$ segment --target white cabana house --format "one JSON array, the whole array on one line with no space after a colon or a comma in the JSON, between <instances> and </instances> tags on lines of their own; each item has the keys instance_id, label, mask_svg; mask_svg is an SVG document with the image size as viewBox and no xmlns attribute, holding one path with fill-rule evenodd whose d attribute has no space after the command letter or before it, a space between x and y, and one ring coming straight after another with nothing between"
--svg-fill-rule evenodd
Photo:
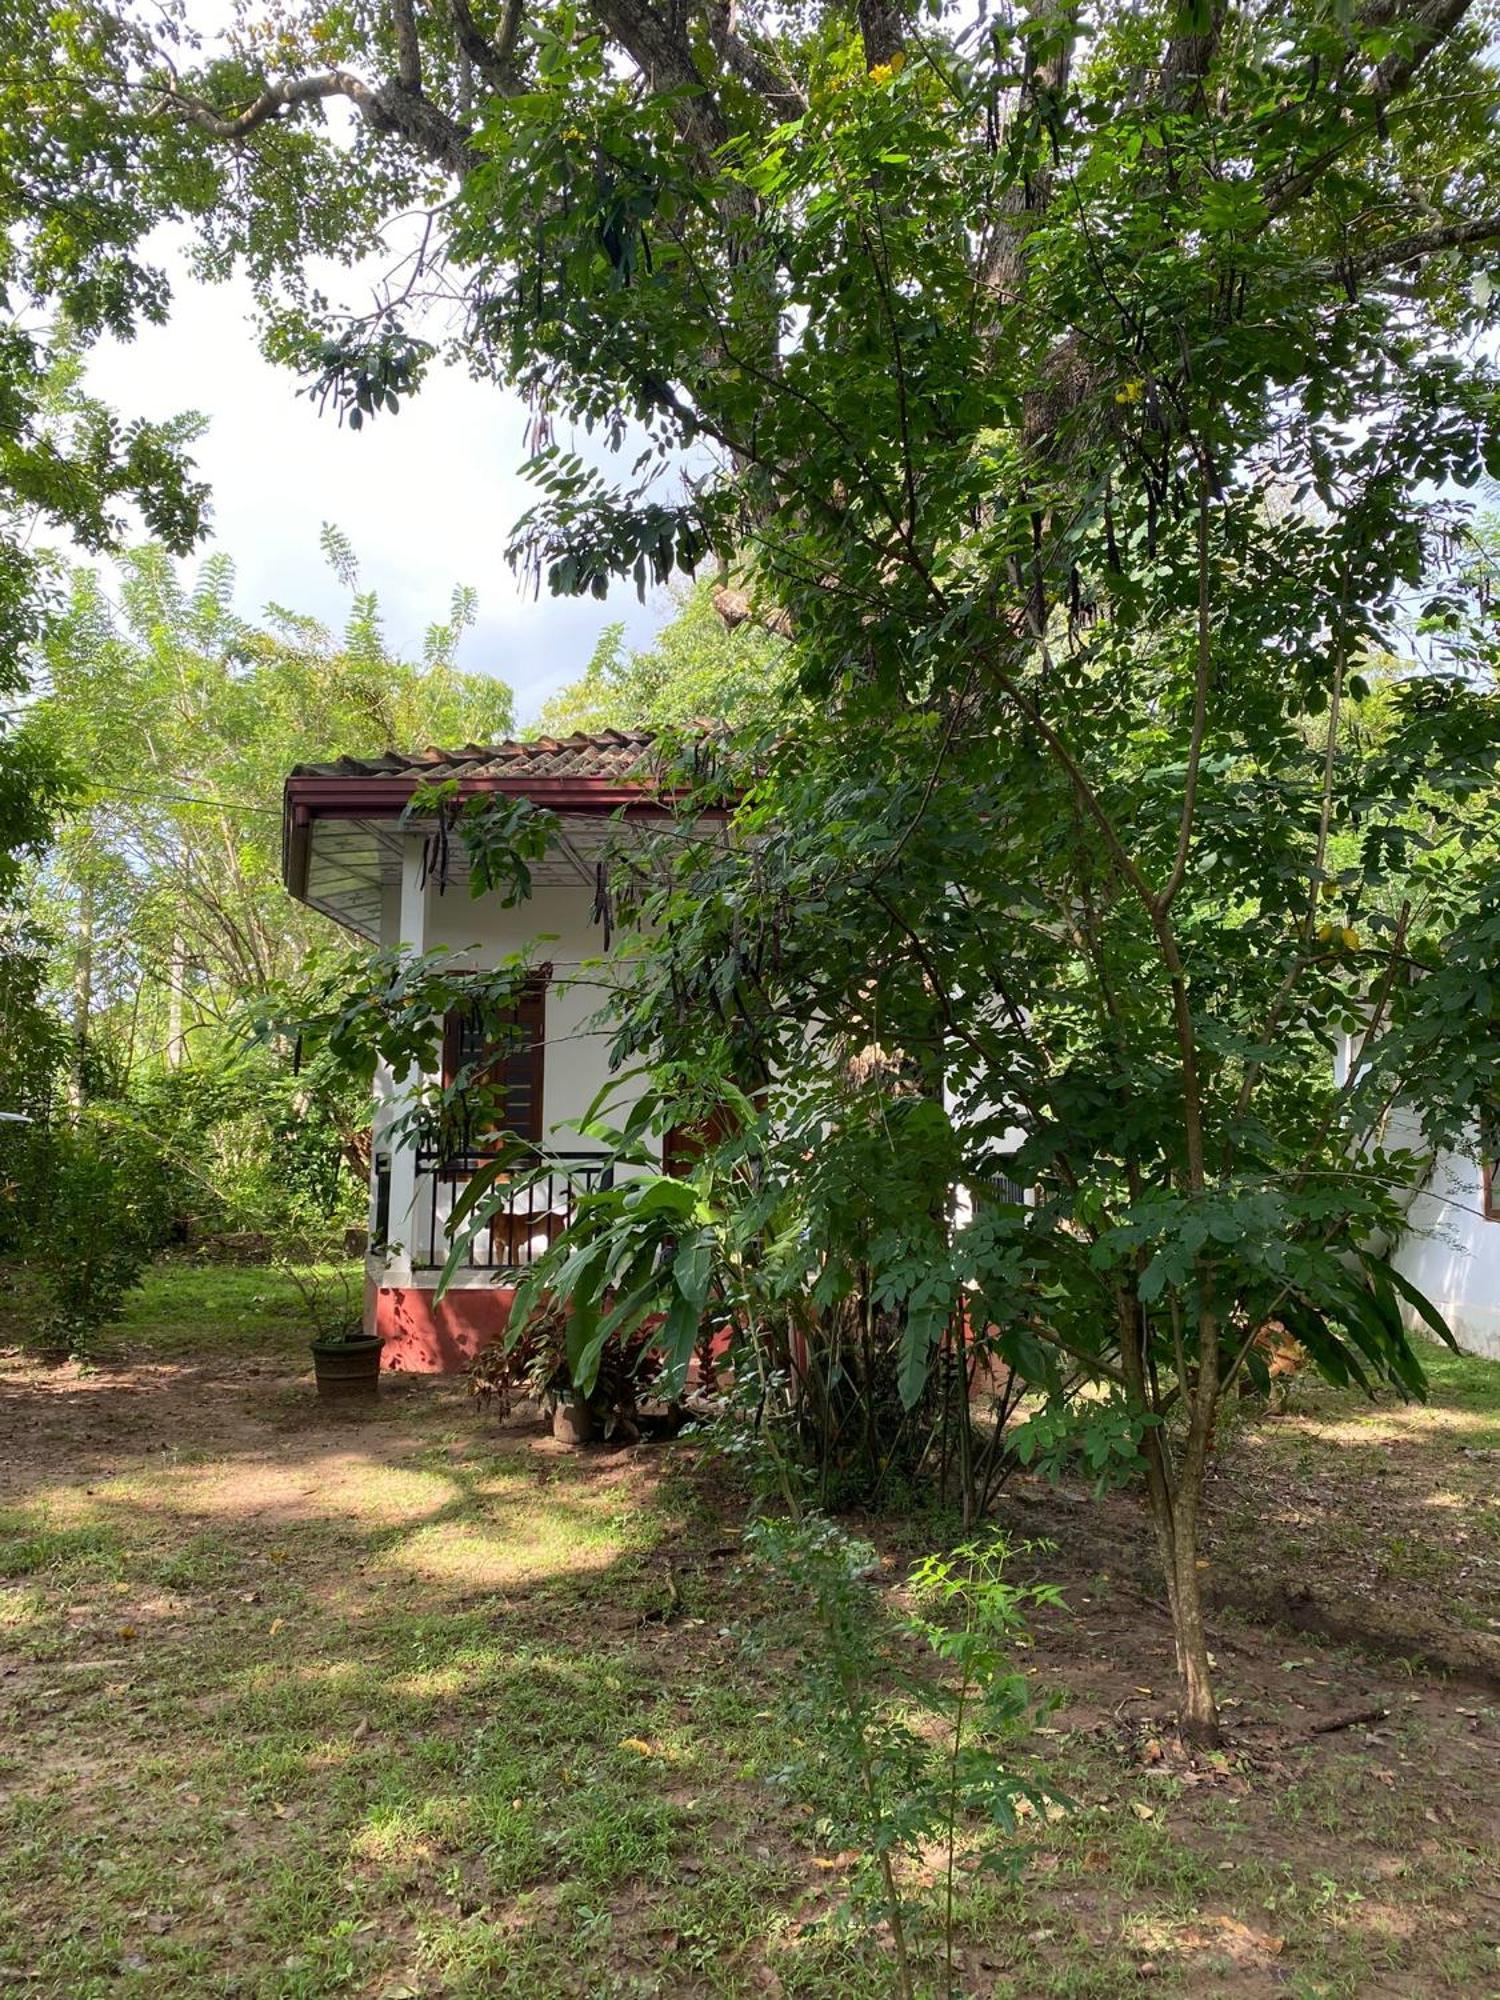
<instances>
[{"instance_id":1,"label":"white cabana house","mask_svg":"<svg viewBox=\"0 0 1500 2000\"><path fill-rule=\"evenodd\" d=\"M447 1224L455 1200L483 1157L475 1151L442 1154L390 1136L408 1080L378 1078L366 1282L366 1327L385 1336L384 1366L423 1371L457 1369L506 1324L516 1276L568 1223L577 1194L607 1171L601 1153L567 1137L608 1079L608 1034L597 1027L606 947L593 915L598 854L606 820L665 824L672 800L659 789L651 736L644 732L608 732L300 766L285 781L284 878L292 895L373 944L419 952L445 948L456 969L486 970L545 937L545 965L525 990L497 1077L507 1130L546 1145L559 1170L503 1205L441 1302L434 1296L449 1247ZM533 870L533 894L509 910L498 896L470 895L465 851L455 838L442 876L427 865L427 845L436 821L404 816L417 790L451 780L460 800L493 795L527 797L558 815L559 837ZM444 1082L475 1059L469 1021L457 1015L443 1025Z\"/></svg>"},{"instance_id":2,"label":"white cabana house","mask_svg":"<svg viewBox=\"0 0 1500 2000\"><path fill-rule=\"evenodd\" d=\"M283 863L289 893L372 944L417 952L446 947L456 968L484 970L545 939L545 965L519 1002L497 1075L507 1130L544 1146L557 1171L503 1204L439 1304L435 1291L449 1250L448 1221L459 1192L481 1163L480 1152L424 1150L390 1133L410 1080L380 1077L375 1118L365 1325L385 1337L384 1366L419 1371L459 1369L506 1324L518 1274L567 1225L579 1190L596 1184L608 1168L600 1151L568 1136L609 1078L607 1029L601 1029L609 952L595 919L596 869L606 821L664 825L671 810L648 731L607 732L300 766L286 780ZM1472 1153L1441 1155L1393 1256L1399 1268L1440 1309L1462 1346L1500 1358L1500 1165L1482 1158L1477 1132ZM471 897L461 842L453 841L444 872L427 866L427 846L436 821L407 816L416 791L449 780L460 800L491 795L527 797L557 814L559 837L533 871L533 895L511 909L497 896ZM476 1058L465 1018L444 1023L444 1082Z\"/></svg>"}]
</instances>

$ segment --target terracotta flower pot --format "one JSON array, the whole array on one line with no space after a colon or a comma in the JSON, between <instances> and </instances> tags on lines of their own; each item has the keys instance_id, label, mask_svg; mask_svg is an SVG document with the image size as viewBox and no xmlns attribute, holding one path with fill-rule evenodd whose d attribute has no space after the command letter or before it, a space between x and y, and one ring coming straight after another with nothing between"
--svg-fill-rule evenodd
<instances>
[{"instance_id":1,"label":"terracotta flower pot","mask_svg":"<svg viewBox=\"0 0 1500 2000\"><path fill-rule=\"evenodd\" d=\"M377 1396L383 1336L360 1335L348 1340L313 1342L312 1349L317 1390L319 1398L339 1401L368 1400Z\"/></svg>"}]
</instances>

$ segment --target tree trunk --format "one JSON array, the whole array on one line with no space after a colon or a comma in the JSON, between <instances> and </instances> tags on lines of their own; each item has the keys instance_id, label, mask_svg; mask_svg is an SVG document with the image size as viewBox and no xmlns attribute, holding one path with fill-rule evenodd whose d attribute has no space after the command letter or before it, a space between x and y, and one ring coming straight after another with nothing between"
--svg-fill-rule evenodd
<instances>
[{"instance_id":1,"label":"tree trunk","mask_svg":"<svg viewBox=\"0 0 1500 2000\"><path fill-rule=\"evenodd\" d=\"M184 986L186 974L186 945L182 931L174 930L168 974L168 1011L165 1062L167 1068L174 1071L181 1066L184 1050Z\"/></svg>"},{"instance_id":2,"label":"tree trunk","mask_svg":"<svg viewBox=\"0 0 1500 2000\"><path fill-rule=\"evenodd\" d=\"M1183 1741L1192 1749L1218 1749L1222 1739L1204 1620L1197 1552L1197 1495L1179 1494L1172 1536L1173 1566L1167 1578L1181 1691L1179 1726Z\"/></svg>"},{"instance_id":3,"label":"tree trunk","mask_svg":"<svg viewBox=\"0 0 1500 2000\"><path fill-rule=\"evenodd\" d=\"M1217 1748L1222 1741L1204 1621L1198 1557L1198 1529L1201 1497L1216 1415L1219 1380L1217 1322L1206 1308L1199 1314L1199 1362L1196 1378L1178 1383L1189 1410L1189 1430L1179 1465L1172 1465L1161 1425L1148 1427L1142 1441L1147 1493L1169 1603L1180 1688L1179 1727L1184 1743L1194 1749ZM1127 1293L1116 1297L1121 1335L1121 1359L1128 1393L1140 1408L1161 1416L1155 1374L1147 1375L1144 1345L1147 1335L1137 1301Z\"/></svg>"},{"instance_id":4,"label":"tree trunk","mask_svg":"<svg viewBox=\"0 0 1500 2000\"><path fill-rule=\"evenodd\" d=\"M91 883L85 880L80 887L78 911L78 939L74 970L73 1003L74 1056L69 1085L69 1101L76 1108L82 1105L87 1093L87 1075L93 987L94 895Z\"/></svg>"},{"instance_id":5,"label":"tree trunk","mask_svg":"<svg viewBox=\"0 0 1500 2000\"><path fill-rule=\"evenodd\" d=\"M1199 1505L1206 1454L1196 1453L1192 1436L1175 1484L1170 1480L1160 1442L1153 1433L1146 1444L1148 1495L1169 1602L1180 1690L1179 1727L1184 1744L1195 1750L1219 1748L1222 1738L1204 1618L1198 1556Z\"/></svg>"}]
</instances>

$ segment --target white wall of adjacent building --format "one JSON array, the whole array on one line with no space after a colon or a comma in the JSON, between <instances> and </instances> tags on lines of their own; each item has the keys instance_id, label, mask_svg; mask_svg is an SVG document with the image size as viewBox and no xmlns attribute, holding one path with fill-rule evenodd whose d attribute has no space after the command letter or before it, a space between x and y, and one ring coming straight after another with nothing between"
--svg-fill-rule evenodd
<instances>
[{"instance_id":1,"label":"white wall of adjacent building","mask_svg":"<svg viewBox=\"0 0 1500 2000\"><path fill-rule=\"evenodd\" d=\"M1407 1230L1394 1254L1395 1267L1438 1308L1462 1348L1500 1360L1500 1221L1486 1217L1482 1169L1476 1152L1441 1152L1425 1189L1410 1207Z\"/></svg>"}]
</instances>

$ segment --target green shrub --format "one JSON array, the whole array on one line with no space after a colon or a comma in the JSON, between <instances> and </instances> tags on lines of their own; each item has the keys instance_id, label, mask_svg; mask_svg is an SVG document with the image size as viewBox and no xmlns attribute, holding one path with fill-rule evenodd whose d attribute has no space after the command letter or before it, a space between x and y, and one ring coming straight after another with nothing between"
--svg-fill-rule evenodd
<instances>
[{"instance_id":1,"label":"green shrub","mask_svg":"<svg viewBox=\"0 0 1500 2000\"><path fill-rule=\"evenodd\" d=\"M36 1331L41 1342L50 1351L84 1354L98 1334L121 1318L127 1297L139 1284L164 1227L161 1160L149 1141L134 1128L100 1122L84 1114L66 1123L59 1122L41 1136L32 1156L41 1174L32 1207L31 1261L41 1282L44 1303Z\"/></svg>"},{"instance_id":2,"label":"green shrub","mask_svg":"<svg viewBox=\"0 0 1500 2000\"><path fill-rule=\"evenodd\" d=\"M129 1093L129 1112L158 1136L171 1174L174 1233L188 1240L217 1233L251 1230L300 1235L363 1220L367 1199L367 1165L363 1149L369 1121L368 1096L326 1075L326 1064L308 1063L299 1074L265 1048L216 1045L206 1050L202 1060L137 1078Z\"/></svg>"}]
</instances>

